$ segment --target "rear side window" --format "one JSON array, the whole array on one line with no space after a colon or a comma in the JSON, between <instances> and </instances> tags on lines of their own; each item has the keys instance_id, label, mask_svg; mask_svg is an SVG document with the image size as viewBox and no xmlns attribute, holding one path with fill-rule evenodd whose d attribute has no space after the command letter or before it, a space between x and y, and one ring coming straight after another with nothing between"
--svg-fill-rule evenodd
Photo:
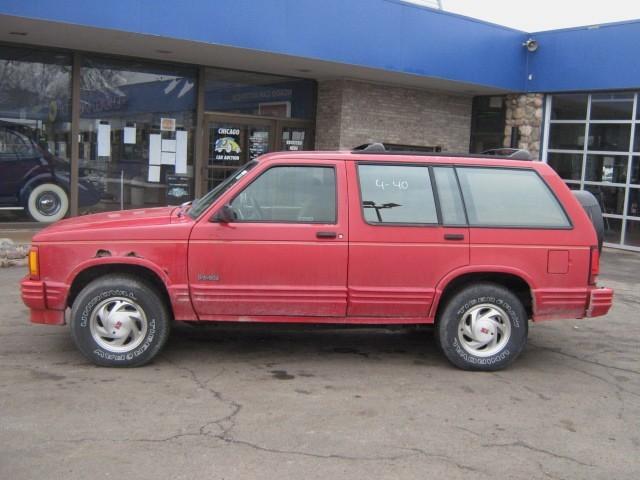
<instances>
[{"instance_id":1,"label":"rear side window","mask_svg":"<svg viewBox=\"0 0 640 480\"><path fill-rule=\"evenodd\" d=\"M434 224L438 222L429 169L425 166L395 165L359 165L358 170L360 185L362 206L365 220L369 223L426 224Z\"/></svg>"},{"instance_id":2,"label":"rear side window","mask_svg":"<svg viewBox=\"0 0 640 480\"><path fill-rule=\"evenodd\" d=\"M470 226L523 227L546 228L570 228L569 220L552 192L535 171L514 169L461 167L456 169L463 194Z\"/></svg>"}]
</instances>

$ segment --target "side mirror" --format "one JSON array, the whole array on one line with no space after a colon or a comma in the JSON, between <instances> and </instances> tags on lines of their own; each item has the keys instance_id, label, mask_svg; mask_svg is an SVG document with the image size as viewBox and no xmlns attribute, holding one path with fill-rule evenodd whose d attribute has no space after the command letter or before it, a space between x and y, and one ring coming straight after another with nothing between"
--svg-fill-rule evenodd
<instances>
[{"instance_id":1,"label":"side mirror","mask_svg":"<svg viewBox=\"0 0 640 480\"><path fill-rule=\"evenodd\" d=\"M236 215L232 208L229 204L225 204L212 219L212 221L216 221L222 223L231 223L236 220Z\"/></svg>"}]
</instances>

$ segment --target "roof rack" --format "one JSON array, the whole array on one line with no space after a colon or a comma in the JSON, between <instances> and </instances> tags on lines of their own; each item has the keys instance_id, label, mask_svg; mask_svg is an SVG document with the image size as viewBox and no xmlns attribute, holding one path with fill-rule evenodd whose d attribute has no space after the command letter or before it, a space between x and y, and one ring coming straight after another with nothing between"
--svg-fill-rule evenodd
<instances>
[{"instance_id":1,"label":"roof rack","mask_svg":"<svg viewBox=\"0 0 640 480\"><path fill-rule=\"evenodd\" d=\"M385 148L384 144L378 142L374 142L376 143L363 144L354 148L352 152L368 152L366 153L375 152L387 152L386 148Z\"/></svg>"},{"instance_id":2,"label":"roof rack","mask_svg":"<svg viewBox=\"0 0 640 480\"><path fill-rule=\"evenodd\" d=\"M516 160L533 160L532 156L526 149L504 148L493 149L482 152L482 154L439 152L407 151L403 150L387 150L383 143L376 142L357 146L351 152L357 154L376 154L399 155L426 156L456 157L479 158L504 158Z\"/></svg>"}]
</instances>

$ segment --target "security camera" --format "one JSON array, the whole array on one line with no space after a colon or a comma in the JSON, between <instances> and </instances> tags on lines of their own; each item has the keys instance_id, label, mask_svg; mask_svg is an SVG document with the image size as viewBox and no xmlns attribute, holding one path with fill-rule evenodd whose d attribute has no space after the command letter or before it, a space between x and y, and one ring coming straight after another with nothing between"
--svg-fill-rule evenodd
<instances>
[{"instance_id":1,"label":"security camera","mask_svg":"<svg viewBox=\"0 0 640 480\"><path fill-rule=\"evenodd\" d=\"M529 52L535 52L538 48L538 42L532 38L528 38L522 45L526 47Z\"/></svg>"}]
</instances>

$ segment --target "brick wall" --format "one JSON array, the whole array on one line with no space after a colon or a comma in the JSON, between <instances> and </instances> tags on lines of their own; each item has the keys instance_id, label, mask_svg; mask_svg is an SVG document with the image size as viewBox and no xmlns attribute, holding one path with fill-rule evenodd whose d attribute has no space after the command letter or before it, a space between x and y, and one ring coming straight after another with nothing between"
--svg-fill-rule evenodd
<instances>
[{"instance_id":1,"label":"brick wall","mask_svg":"<svg viewBox=\"0 0 640 480\"><path fill-rule=\"evenodd\" d=\"M319 83L316 134L316 150L337 149L350 149L358 145L376 141L380 142L421 146L441 146L444 151L468 152L470 137L470 132L472 97L349 80L330 80Z\"/></svg>"}]
</instances>

